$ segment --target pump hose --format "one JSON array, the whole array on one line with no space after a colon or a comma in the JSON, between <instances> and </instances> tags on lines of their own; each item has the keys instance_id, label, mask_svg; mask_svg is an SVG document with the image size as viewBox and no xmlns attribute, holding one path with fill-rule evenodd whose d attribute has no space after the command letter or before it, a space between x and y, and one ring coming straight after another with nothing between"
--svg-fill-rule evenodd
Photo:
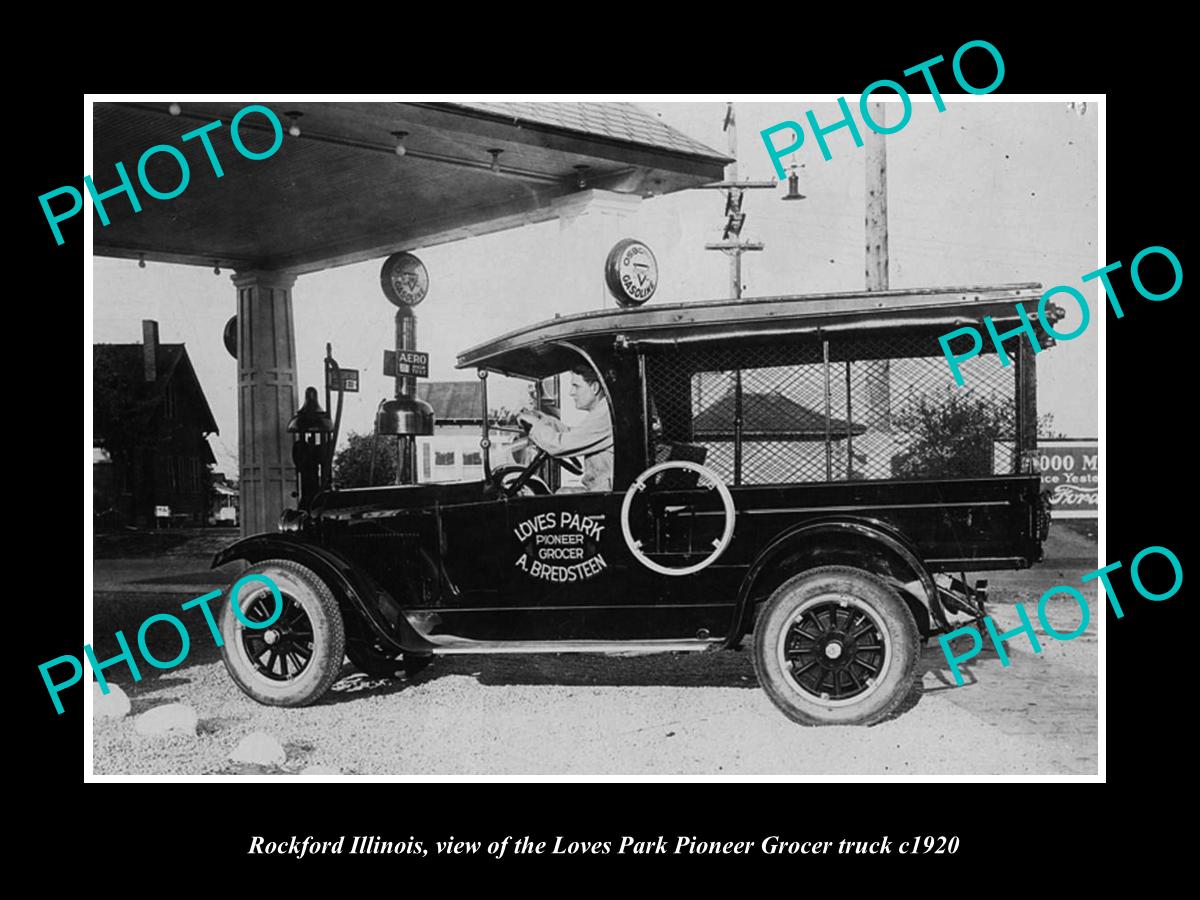
<instances>
[{"instance_id":1,"label":"pump hose","mask_svg":"<svg viewBox=\"0 0 1200 900\"><path fill-rule=\"evenodd\" d=\"M328 453L328 461L330 477L332 481L333 462L340 428L340 423L342 415L344 394L341 374L341 370L334 358L330 354L327 358L333 371L337 373L336 383L337 387L337 409L334 421L334 426Z\"/></svg>"}]
</instances>

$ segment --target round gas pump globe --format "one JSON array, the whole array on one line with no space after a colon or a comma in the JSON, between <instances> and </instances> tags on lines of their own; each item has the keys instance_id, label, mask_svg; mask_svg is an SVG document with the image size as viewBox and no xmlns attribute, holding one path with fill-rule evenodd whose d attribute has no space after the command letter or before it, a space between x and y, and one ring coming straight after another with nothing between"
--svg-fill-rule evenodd
<instances>
[{"instance_id":1,"label":"round gas pump globe","mask_svg":"<svg viewBox=\"0 0 1200 900\"><path fill-rule=\"evenodd\" d=\"M632 555L643 565L657 573L669 576L685 576L700 571L714 563L724 552L731 542L734 530L736 507L730 491L713 471L697 463L681 460L670 460L651 466L635 479L626 491L622 505L620 519L623 538ZM724 515L723 529L720 537L711 541L712 552L698 563L675 568L665 566L649 558L643 549L643 542L633 536L630 526L630 514L634 498L645 490L651 478L672 468L698 473L698 486L710 490L716 490L721 501ZM669 505L663 512L672 511Z\"/></svg>"},{"instance_id":2,"label":"round gas pump globe","mask_svg":"<svg viewBox=\"0 0 1200 900\"><path fill-rule=\"evenodd\" d=\"M648 246L634 239L626 239L617 243L609 253L605 266L606 285L622 307L637 307L649 300L657 288L658 272L656 259Z\"/></svg>"},{"instance_id":3,"label":"round gas pump globe","mask_svg":"<svg viewBox=\"0 0 1200 900\"><path fill-rule=\"evenodd\" d=\"M399 307L412 307L418 305L426 296L429 286L428 273L422 262L414 255L408 252L400 252L390 256L384 263L381 270L381 284L384 294L390 302Z\"/></svg>"},{"instance_id":4,"label":"round gas pump globe","mask_svg":"<svg viewBox=\"0 0 1200 900\"><path fill-rule=\"evenodd\" d=\"M228 320L223 331L223 343L228 353L236 360L238 357L238 325L237 316L235 315Z\"/></svg>"}]
</instances>

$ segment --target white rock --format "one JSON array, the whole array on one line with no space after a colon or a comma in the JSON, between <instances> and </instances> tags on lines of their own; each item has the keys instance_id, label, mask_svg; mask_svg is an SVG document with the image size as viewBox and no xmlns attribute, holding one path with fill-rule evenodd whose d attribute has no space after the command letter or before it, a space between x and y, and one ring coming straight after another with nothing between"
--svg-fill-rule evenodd
<instances>
[{"instance_id":1,"label":"white rock","mask_svg":"<svg viewBox=\"0 0 1200 900\"><path fill-rule=\"evenodd\" d=\"M307 767L298 774L303 775L338 775L342 774L340 769L335 766L315 764Z\"/></svg>"},{"instance_id":2,"label":"white rock","mask_svg":"<svg viewBox=\"0 0 1200 900\"><path fill-rule=\"evenodd\" d=\"M151 709L137 717L135 721L135 729L138 734L149 736L160 736L176 734L195 735L198 722L197 714L190 706L183 704L168 704Z\"/></svg>"},{"instance_id":3,"label":"white rock","mask_svg":"<svg viewBox=\"0 0 1200 900\"><path fill-rule=\"evenodd\" d=\"M131 711L131 704L129 698L118 685L108 684L109 693L104 695L98 682L93 682L93 711L94 719L121 719Z\"/></svg>"},{"instance_id":4,"label":"white rock","mask_svg":"<svg viewBox=\"0 0 1200 900\"><path fill-rule=\"evenodd\" d=\"M263 732L255 732L243 738L229 756L232 761L251 763L261 765L270 765L281 766L286 760L286 752L278 740L271 735Z\"/></svg>"}]
</instances>

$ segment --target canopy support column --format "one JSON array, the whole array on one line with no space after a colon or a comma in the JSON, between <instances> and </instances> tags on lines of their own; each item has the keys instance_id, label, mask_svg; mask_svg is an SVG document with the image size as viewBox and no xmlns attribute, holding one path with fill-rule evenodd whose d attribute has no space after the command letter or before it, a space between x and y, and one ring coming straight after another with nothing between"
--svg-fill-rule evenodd
<instances>
[{"instance_id":1,"label":"canopy support column","mask_svg":"<svg viewBox=\"0 0 1200 900\"><path fill-rule=\"evenodd\" d=\"M243 536L274 530L281 511L294 504L295 470L287 427L297 408L296 357L291 291L297 276L278 271L246 271L232 276L238 295L238 387L239 433L238 442L241 504L240 527Z\"/></svg>"}]
</instances>

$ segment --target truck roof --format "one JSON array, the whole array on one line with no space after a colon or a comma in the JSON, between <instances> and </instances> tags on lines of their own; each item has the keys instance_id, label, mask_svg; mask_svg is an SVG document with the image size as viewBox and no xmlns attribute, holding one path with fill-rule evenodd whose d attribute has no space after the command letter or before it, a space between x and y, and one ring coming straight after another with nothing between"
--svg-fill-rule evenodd
<instances>
[{"instance_id":1,"label":"truck roof","mask_svg":"<svg viewBox=\"0 0 1200 900\"><path fill-rule=\"evenodd\" d=\"M777 296L679 303L604 310L559 316L503 335L459 353L456 368L472 367L527 377L543 377L565 369L575 362L564 342L586 349L598 342L610 343L620 334L632 345L676 344L709 341L760 341L775 334L831 333L864 335L894 329L918 330L935 336L965 325L980 325L985 315L998 323L1019 321L1014 304L1040 300L1041 285L1035 282L986 286L950 287ZM1046 318L1056 322L1063 312L1051 304Z\"/></svg>"}]
</instances>

